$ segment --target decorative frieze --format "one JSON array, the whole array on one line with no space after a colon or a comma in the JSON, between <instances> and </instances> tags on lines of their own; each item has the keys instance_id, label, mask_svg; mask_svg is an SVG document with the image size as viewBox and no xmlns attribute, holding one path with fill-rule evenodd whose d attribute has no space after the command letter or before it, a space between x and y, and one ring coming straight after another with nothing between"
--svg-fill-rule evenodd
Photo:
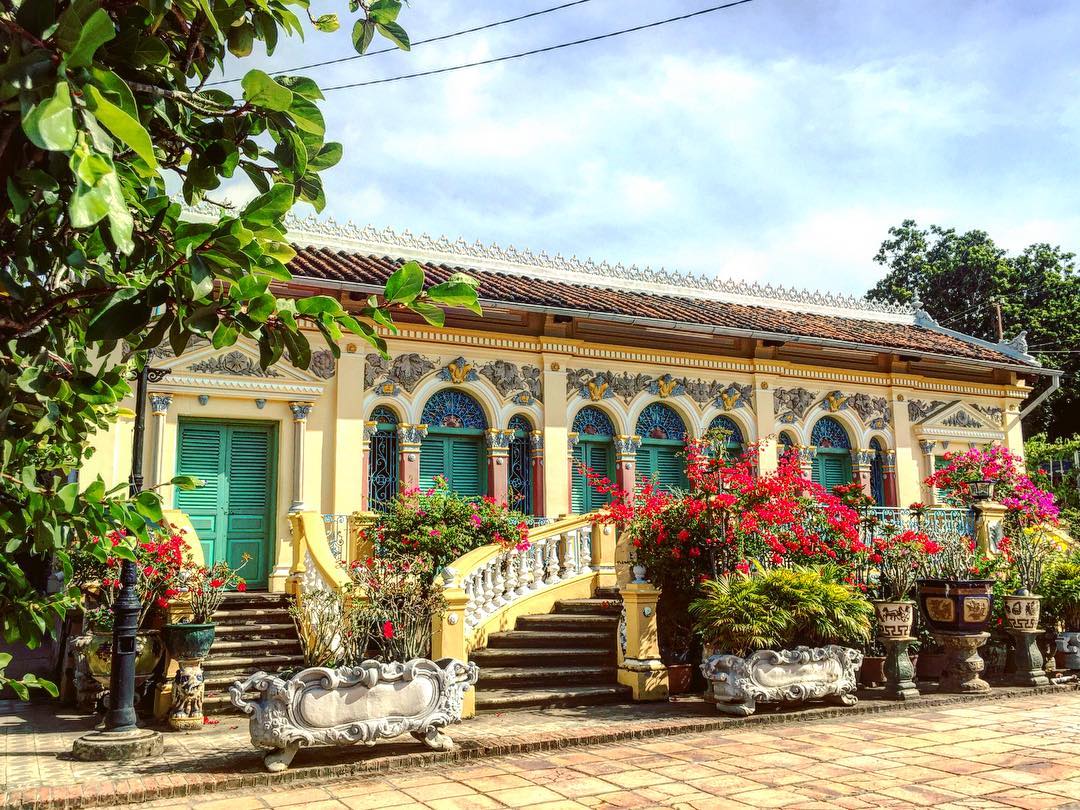
<instances>
[{"instance_id":1,"label":"decorative frieze","mask_svg":"<svg viewBox=\"0 0 1080 810\"><path fill-rule=\"evenodd\" d=\"M723 384L718 381L707 381L699 378L695 380L684 379L683 384L687 394L696 402L703 405L713 401L719 401L720 394L726 390Z\"/></svg>"},{"instance_id":2,"label":"decorative frieze","mask_svg":"<svg viewBox=\"0 0 1080 810\"><path fill-rule=\"evenodd\" d=\"M773 397L774 414L778 415L778 421L785 424L792 424L804 418L814 401L813 393L802 387L790 389L778 388L774 390Z\"/></svg>"},{"instance_id":3,"label":"decorative frieze","mask_svg":"<svg viewBox=\"0 0 1080 810\"><path fill-rule=\"evenodd\" d=\"M919 423L947 404L947 402L935 400L929 402L916 399L908 399L908 413L909 421L913 424Z\"/></svg>"},{"instance_id":4,"label":"decorative frieze","mask_svg":"<svg viewBox=\"0 0 1080 810\"><path fill-rule=\"evenodd\" d=\"M323 379L330 379L336 374L337 366L337 362L332 352L326 349L316 351L312 354L309 366L309 371L317 377Z\"/></svg>"},{"instance_id":5,"label":"decorative frieze","mask_svg":"<svg viewBox=\"0 0 1080 810\"><path fill-rule=\"evenodd\" d=\"M650 383L647 390L652 394L661 398L666 398L679 395L685 393L685 388L681 381L668 374L664 374Z\"/></svg>"},{"instance_id":6,"label":"decorative frieze","mask_svg":"<svg viewBox=\"0 0 1080 810\"><path fill-rule=\"evenodd\" d=\"M641 373L633 374L626 372L616 374L606 371L594 372L589 369L567 369L567 393L571 395L576 392L581 398L596 401L617 396L628 405L641 393L646 392L661 399L683 396L688 396L701 405L713 403L725 410L747 407L752 409L752 386L748 384L728 383L676 377L668 373L657 376Z\"/></svg>"},{"instance_id":7,"label":"decorative frieze","mask_svg":"<svg viewBox=\"0 0 1080 810\"><path fill-rule=\"evenodd\" d=\"M985 427L981 421L964 410L958 410L941 421L942 426L950 427L976 429Z\"/></svg>"},{"instance_id":8,"label":"decorative frieze","mask_svg":"<svg viewBox=\"0 0 1080 810\"><path fill-rule=\"evenodd\" d=\"M385 388L385 383L395 384L390 388L395 389L399 386L408 393L412 392L422 379L435 370L436 365L432 360L417 353L400 354L391 361L376 353L368 353L365 358L365 388L374 388L377 380L383 379Z\"/></svg>"},{"instance_id":9,"label":"decorative frieze","mask_svg":"<svg viewBox=\"0 0 1080 810\"><path fill-rule=\"evenodd\" d=\"M259 364L245 354L236 349L222 355L206 358L191 365L186 369L190 372L230 376L276 378L282 375L272 368L263 370Z\"/></svg>"},{"instance_id":10,"label":"decorative frieze","mask_svg":"<svg viewBox=\"0 0 1080 810\"><path fill-rule=\"evenodd\" d=\"M510 397L515 404L529 405L536 401L542 401L541 390L541 372L538 366L520 366L501 359L488 362L479 368L479 373L491 382L503 397Z\"/></svg>"},{"instance_id":11,"label":"decorative frieze","mask_svg":"<svg viewBox=\"0 0 1080 810\"><path fill-rule=\"evenodd\" d=\"M998 407L982 406L976 405L975 407L979 412L983 414L992 422L996 425L1002 426L1004 421L1004 416L1002 408Z\"/></svg>"},{"instance_id":12,"label":"decorative frieze","mask_svg":"<svg viewBox=\"0 0 1080 810\"><path fill-rule=\"evenodd\" d=\"M741 385L735 383L730 383L727 387L720 392L715 403L726 411L734 410L742 407L753 408L752 399L752 394L753 388L751 384Z\"/></svg>"},{"instance_id":13,"label":"decorative frieze","mask_svg":"<svg viewBox=\"0 0 1080 810\"><path fill-rule=\"evenodd\" d=\"M452 361L439 371L437 375L439 379L456 384L461 384L467 382L473 382L479 379L479 375L473 364L466 361L464 357L459 357Z\"/></svg>"}]
</instances>

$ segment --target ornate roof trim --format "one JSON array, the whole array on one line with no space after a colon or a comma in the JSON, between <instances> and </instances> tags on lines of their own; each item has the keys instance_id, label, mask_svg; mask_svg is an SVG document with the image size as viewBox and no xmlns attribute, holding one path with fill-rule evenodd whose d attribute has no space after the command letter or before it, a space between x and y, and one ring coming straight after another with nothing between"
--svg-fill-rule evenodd
<instances>
[{"instance_id":1,"label":"ornate roof trim","mask_svg":"<svg viewBox=\"0 0 1080 810\"><path fill-rule=\"evenodd\" d=\"M359 227L351 222L341 224L332 218L320 219L315 216L300 219L291 215L285 219L290 239L297 245L426 261L433 263L533 277L541 270L546 278L588 285L602 284L614 288L688 297L695 297L809 313L901 323L914 323L914 310L910 307L876 302L847 295L729 279L646 267L556 255L494 244L468 243L463 239L434 238L426 234L415 235L408 230L399 233L390 228Z\"/></svg>"}]
</instances>

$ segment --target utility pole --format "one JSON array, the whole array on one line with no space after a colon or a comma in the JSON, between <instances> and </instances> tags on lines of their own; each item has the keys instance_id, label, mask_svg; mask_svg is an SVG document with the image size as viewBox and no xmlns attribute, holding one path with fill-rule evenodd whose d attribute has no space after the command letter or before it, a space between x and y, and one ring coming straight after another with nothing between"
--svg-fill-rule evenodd
<instances>
[{"instance_id":1,"label":"utility pole","mask_svg":"<svg viewBox=\"0 0 1080 810\"><path fill-rule=\"evenodd\" d=\"M1001 303L1000 299L995 299L992 303L995 311L996 327L996 332L998 343L1004 340L1003 320L1002 317Z\"/></svg>"}]
</instances>

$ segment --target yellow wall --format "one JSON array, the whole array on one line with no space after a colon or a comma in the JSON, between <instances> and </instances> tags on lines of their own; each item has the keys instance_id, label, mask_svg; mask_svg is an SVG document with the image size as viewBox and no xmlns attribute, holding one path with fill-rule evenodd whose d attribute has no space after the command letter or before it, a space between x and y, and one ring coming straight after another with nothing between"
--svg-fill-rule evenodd
<instances>
[{"instance_id":1,"label":"yellow wall","mask_svg":"<svg viewBox=\"0 0 1080 810\"><path fill-rule=\"evenodd\" d=\"M1016 415L1028 389L1018 385L988 385L927 379L916 375L847 371L840 367L800 365L769 359L727 357L591 344L571 339L522 337L491 333L409 327L387 340L393 357L414 352L431 360L435 367L409 392L384 397L363 384L370 347L356 339L344 339L336 375L327 379L279 365L275 377L243 374L192 372L192 362L239 350L257 360L257 352L241 345L219 353L204 344L180 358L157 358L155 366L173 368L173 373L149 390L173 394L166 416L159 465L166 481L175 471L178 422L185 417L270 421L278 426L278 458L273 589L282 589L290 560L288 514L294 499L292 476L296 455L291 401L313 401L306 427L303 499L308 509L342 514L358 510L363 483L360 475L364 422L376 404L390 404L405 423L419 423L423 404L433 393L452 384L438 379L438 370L462 356L477 370L496 359L540 368L544 402L522 405L501 394L485 376L459 384L483 405L490 427L505 427L511 415L524 412L544 434L546 513L553 518L569 511L567 434L578 409L592 403L610 414L618 433L633 434L637 414L658 396L641 391L627 402L619 395L593 402L566 388L567 371L572 369L656 377L665 374L711 383L749 385L752 406L728 410L712 401L702 405L685 394L664 400L681 414L692 436L699 436L717 414L725 413L741 425L747 441L764 440L758 466L764 471L776 468L775 434L784 427L808 444L813 421L827 412L819 403L830 390L885 398L890 424L886 430L871 429L850 407L831 414L846 425L854 448L866 448L874 435L895 452L900 506L929 497L921 483L929 467L919 443L931 431L940 455L946 441L952 450L997 441L1022 452L1022 437ZM999 428L988 422L978 430L908 423L908 404L912 400L964 403L969 416L979 416L972 406L1003 409L1006 418ZM124 419L94 441L97 451L82 470L85 482L100 474L110 483L127 479L133 421ZM775 390L802 387L812 392L816 400L806 416L793 425L778 425L772 402ZM146 474L153 481L154 423L148 407ZM313 347L318 348L322 338L313 335ZM199 394L210 396L205 405L198 401ZM166 487L166 505L173 503Z\"/></svg>"}]
</instances>

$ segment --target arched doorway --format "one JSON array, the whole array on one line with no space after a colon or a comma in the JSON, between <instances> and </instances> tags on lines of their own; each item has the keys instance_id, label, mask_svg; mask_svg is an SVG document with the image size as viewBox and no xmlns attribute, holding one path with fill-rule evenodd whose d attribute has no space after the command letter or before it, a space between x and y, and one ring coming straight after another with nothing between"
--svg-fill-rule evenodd
<instances>
[{"instance_id":1,"label":"arched doorway","mask_svg":"<svg viewBox=\"0 0 1080 810\"><path fill-rule=\"evenodd\" d=\"M728 458L734 459L741 456L745 443L744 435L740 427L731 417L722 414L715 417L709 425L709 430L721 430L725 432L724 451Z\"/></svg>"},{"instance_id":2,"label":"arched doorway","mask_svg":"<svg viewBox=\"0 0 1080 810\"><path fill-rule=\"evenodd\" d=\"M659 487L670 489L689 487L686 471L686 461L684 453L687 431L684 421L674 409L664 403L654 402L646 406L636 421L635 433L641 437L641 447L637 453L636 470L639 479L654 479Z\"/></svg>"},{"instance_id":3,"label":"arched doorway","mask_svg":"<svg viewBox=\"0 0 1080 810\"><path fill-rule=\"evenodd\" d=\"M779 434L778 441L778 448L777 446L778 458L782 459L797 452L797 442L793 435L787 431L783 431Z\"/></svg>"},{"instance_id":4,"label":"arched doorway","mask_svg":"<svg viewBox=\"0 0 1080 810\"><path fill-rule=\"evenodd\" d=\"M368 500L369 508L375 511L383 511L398 492L398 443L397 428L399 421L397 414L390 408L381 404L373 410L370 421L375 421L375 433L370 437L368 464Z\"/></svg>"},{"instance_id":5,"label":"arched doorway","mask_svg":"<svg viewBox=\"0 0 1080 810\"><path fill-rule=\"evenodd\" d=\"M812 470L812 480L829 490L835 486L852 483L851 443L848 433L839 421L829 416L824 416L815 424L812 432L811 441L816 450Z\"/></svg>"},{"instance_id":6,"label":"arched doorway","mask_svg":"<svg viewBox=\"0 0 1080 810\"><path fill-rule=\"evenodd\" d=\"M510 495L509 499L511 507L528 515L534 514L530 450L530 434L533 428L532 424L527 417L521 414L516 414L509 419L508 428L514 432L509 446L508 463L508 486Z\"/></svg>"},{"instance_id":7,"label":"arched doorway","mask_svg":"<svg viewBox=\"0 0 1080 810\"><path fill-rule=\"evenodd\" d=\"M602 410L593 406L587 406L579 411L574 420L572 429L578 436L578 443L573 447L571 493L571 509L576 514L585 514L610 502L610 496L596 491L588 482L582 470L582 466L606 477L614 483L614 449L613 440L615 429L610 417Z\"/></svg>"},{"instance_id":8,"label":"arched doorway","mask_svg":"<svg viewBox=\"0 0 1080 810\"><path fill-rule=\"evenodd\" d=\"M458 390L444 389L433 394L423 408L421 422L429 427L421 446L419 465L419 486L425 490L434 487L438 476L444 477L450 490L464 497L476 497L486 493L486 463L484 437L488 424L482 406L471 396Z\"/></svg>"},{"instance_id":9,"label":"arched doorway","mask_svg":"<svg viewBox=\"0 0 1080 810\"><path fill-rule=\"evenodd\" d=\"M873 438L870 442L870 449L874 451L870 471L870 484L871 494L877 506L884 506L886 502L885 477L884 470L884 449L879 439Z\"/></svg>"}]
</instances>

